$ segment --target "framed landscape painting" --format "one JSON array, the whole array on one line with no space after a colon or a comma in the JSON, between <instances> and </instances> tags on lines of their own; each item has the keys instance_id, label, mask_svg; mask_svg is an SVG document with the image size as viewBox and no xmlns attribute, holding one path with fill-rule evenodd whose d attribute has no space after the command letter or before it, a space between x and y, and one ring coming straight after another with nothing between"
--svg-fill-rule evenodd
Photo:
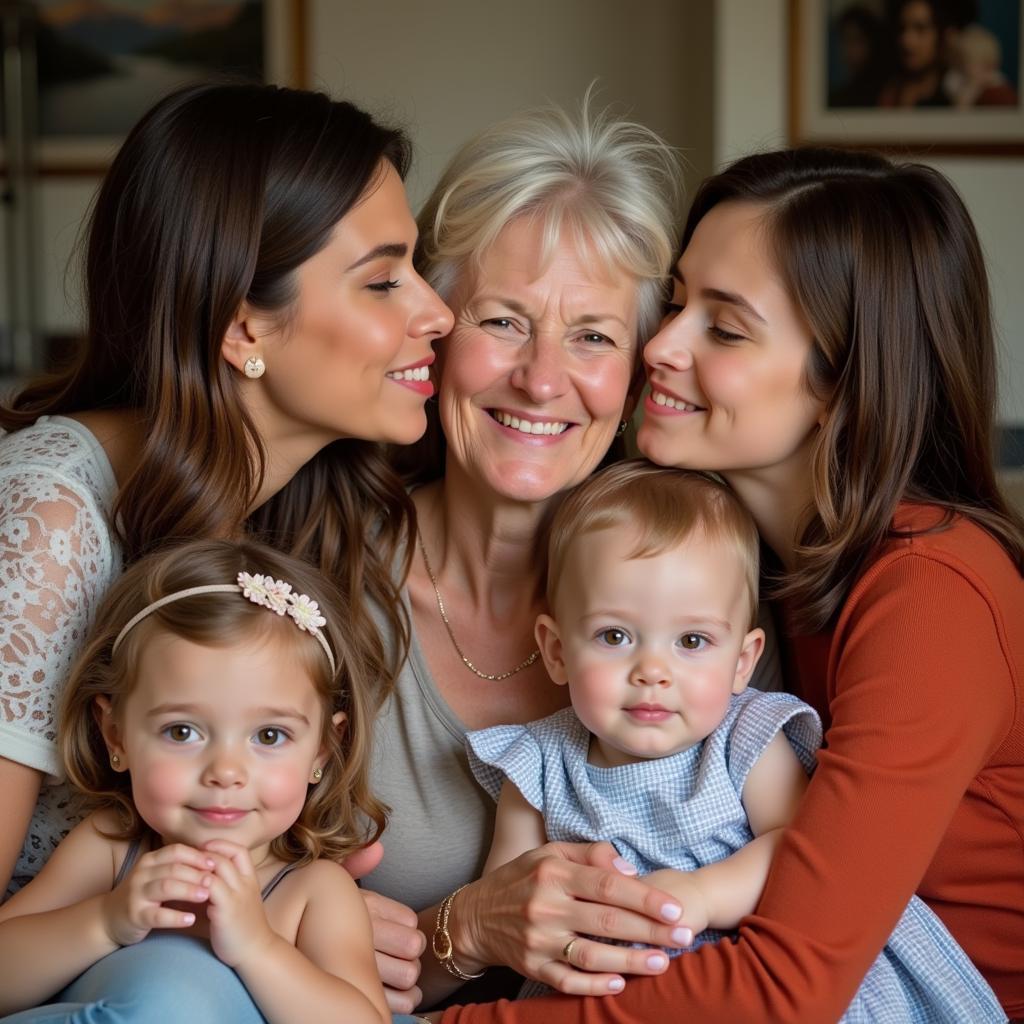
<instances>
[{"instance_id":1,"label":"framed landscape painting","mask_svg":"<svg viewBox=\"0 0 1024 1024\"><path fill-rule=\"evenodd\" d=\"M88 4L69 0L39 0L36 30L37 96L35 164L46 173L95 173L103 170L128 130L157 99L178 86L225 75L295 86L304 85L304 53L305 13L303 0L92 0Z\"/></svg>"},{"instance_id":2,"label":"framed landscape painting","mask_svg":"<svg viewBox=\"0 0 1024 1024\"><path fill-rule=\"evenodd\" d=\"M1024 154L1024 107L1021 102L1024 5L1021 0L790 0L790 137L795 144L823 143L911 152L981 154Z\"/></svg>"}]
</instances>

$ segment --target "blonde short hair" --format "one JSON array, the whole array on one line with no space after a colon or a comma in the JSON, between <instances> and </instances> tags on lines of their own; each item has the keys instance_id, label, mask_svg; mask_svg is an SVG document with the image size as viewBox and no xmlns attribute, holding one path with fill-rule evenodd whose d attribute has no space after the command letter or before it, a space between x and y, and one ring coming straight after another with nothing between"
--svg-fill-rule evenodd
<instances>
[{"instance_id":1,"label":"blonde short hair","mask_svg":"<svg viewBox=\"0 0 1024 1024\"><path fill-rule=\"evenodd\" d=\"M676 252L682 191L680 167L676 153L655 132L639 124L613 117L608 111L592 112L590 89L575 117L556 105L534 109L493 124L469 141L453 158L420 214L419 271L442 297L450 300L467 267L480 259L505 226L524 214L540 218L544 226L544 253L548 256L566 231L577 246L609 272L626 271L638 279L638 332L641 345L653 334L662 316L665 282Z\"/></svg>"},{"instance_id":2,"label":"blonde short hair","mask_svg":"<svg viewBox=\"0 0 1024 1024\"><path fill-rule=\"evenodd\" d=\"M639 536L630 558L652 557L683 544L698 531L707 540L724 542L737 550L744 573L750 611L750 628L756 623L758 607L759 537L755 523L746 508L726 485L702 473L657 466L640 458L619 462L597 473L569 493L555 515L550 528L548 550L547 602L553 612L558 588L573 542L586 534L605 529L630 530Z\"/></svg>"}]
</instances>

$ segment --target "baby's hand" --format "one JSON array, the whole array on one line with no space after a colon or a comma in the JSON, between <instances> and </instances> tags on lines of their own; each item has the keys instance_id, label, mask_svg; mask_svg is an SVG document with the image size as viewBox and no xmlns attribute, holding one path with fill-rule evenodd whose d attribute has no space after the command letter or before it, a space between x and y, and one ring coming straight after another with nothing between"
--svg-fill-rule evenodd
<instances>
[{"instance_id":1,"label":"baby's hand","mask_svg":"<svg viewBox=\"0 0 1024 1024\"><path fill-rule=\"evenodd\" d=\"M210 929L210 941L216 955L224 963L234 968L272 942L275 936L266 918L258 880L248 849L232 842L218 839L205 844L204 850L215 862L207 913Z\"/></svg>"},{"instance_id":2,"label":"baby's hand","mask_svg":"<svg viewBox=\"0 0 1024 1024\"><path fill-rule=\"evenodd\" d=\"M122 882L105 897L102 906L103 924L110 940L122 946L134 944L142 940L155 928L187 928L194 923L196 914L164 906L168 902L202 903L208 899L210 872L214 865L213 858L192 847L182 844L173 844L142 855Z\"/></svg>"},{"instance_id":3,"label":"baby's hand","mask_svg":"<svg viewBox=\"0 0 1024 1024\"><path fill-rule=\"evenodd\" d=\"M671 893L682 906L682 914L675 926L691 930L691 938L708 928L710 911L706 894L696 880L690 874L670 869L663 869L644 876L643 880L656 887Z\"/></svg>"}]
</instances>

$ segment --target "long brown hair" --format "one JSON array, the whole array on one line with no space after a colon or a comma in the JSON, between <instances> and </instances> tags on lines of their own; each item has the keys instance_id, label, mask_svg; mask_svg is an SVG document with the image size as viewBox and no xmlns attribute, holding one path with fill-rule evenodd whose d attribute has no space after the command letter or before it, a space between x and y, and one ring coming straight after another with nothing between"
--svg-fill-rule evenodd
<instances>
[{"instance_id":1,"label":"long brown hair","mask_svg":"<svg viewBox=\"0 0 1024 1024\"><path fill-rule=\"evenodd\" d=\"M84 275L88 318L87 334L72 366L26 386L0 414L0 425L11 431L33 423L40 415L127 407L141 412L146 432L137 466L118 492L112 520L128 563L170 540L252 532L277 548L309 559L339 583L350 606L348 622L369 678L388 680L395 671L408 630L392 575L393 564L407 565L412 506L375 443L348 439L326 446L281 491L246 520L247 511L262 482L267 454L241 400L237 375L220 355L222 338L241 304L286 318L296 295L295 270L327 244L333 228L380 174L386 160L404 177L411 156L402 133L379 126L363 110L316 93L260 85L204 84L174 92L149 111L128 135L97 195L88 228ZM400 648L387 655L365 606L366 595L382 609Z\"/></svg>"},{"instance_id":2,"label":"long brown hair","mask_svg":"<svg viewBox=\"0 0 1024 1024\"><path fill-rule=\"evenodd\" d=\"M744 201L765 205L766 237L782 282L814 335L807 371L808 389L826 403L826 417L813 451L813 505L797 551L798 565L777 590L793 601L800 627L817 630L831 620L874 551L891 533L894 512L899 501L930 503L967 518L990 533L1024 573L1024 521L1005 501L996 482L992 451L996 388L996 363L987 277L979 241L966 207L949 181L934 169L919 164L896 164L878 155L809 147L745 157L701 184L682 235L684 249L701 219L721 201Z\"/></svg>"},{"instance_id":3,"label":"long brown hair","mask_svg":"<svg viewBox=\"0 0 1024 1024\"><path fill-rule=\"evenodd\" d=\"M142 651L155 635L167 633L199 645L217 647L252 643L265 636L285 645L294 664L309 677L320 699L322 718L321 741L328 753L320 782L310 787L302 813L287 833L270 842L273 855L288 862L327 858L337 860L379 838L385 823L385 810L370 792L368 770L375 692L348 671L356 656L339 593L317 570L305 562L252 542L199 541L163 549L136 562L112 585L102 604L89 642L72 669L59 716L58 744L69 780L83 797L88 810L108 809L116 814L118 826L110 838L143 839L150 831L133 804L130 775L112 770L95 714L96 696L108 697L117 716L136 682ZM268 575L315 599L326 622L321 630L333 654L338 671L332 672L326 655L316 640L289 620L245 599L240 592L193 595L160 607L131 629L113 654L114 641L131 617L156 600L193 587L234 583L239 573ZM340 730L332 726L331 715L342 710L347 718Z\"/></svg>"}]
</instances>

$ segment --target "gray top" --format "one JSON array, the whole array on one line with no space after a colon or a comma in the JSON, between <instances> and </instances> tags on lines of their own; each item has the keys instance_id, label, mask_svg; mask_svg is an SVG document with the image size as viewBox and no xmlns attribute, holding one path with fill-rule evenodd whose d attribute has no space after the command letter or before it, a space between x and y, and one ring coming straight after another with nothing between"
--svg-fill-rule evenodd
<instances>
[{"instance_id":1,"label":"gray top","mask_svg":"<svg viewBox=\"0 0 1024 1024\"><path fill-rule=\"evenodd\" d=\"M476 782L470 769L464 743L467 728L440 694L413 629L409 657L401 671L393 695L387 700L375 724L371 781L375 794L392 809L383 839L384 857L380 867L361 881L364 887L408 905L417 912L438 902L459 886L480 876L490 846L495 814L495 803ZM766 646L751 683L761 690L780 690L781 673L776 636L769 610L763 605L759 623L766 631ZM402 595L408 609L408 594Z\"/></svg>"},{"instance_id":2,"label":"gray top","mask_svg":"<svg viewBox=\"0 0 1024 1024\"><path fill-rule=\"evenodd\" d=\"M386 702L375 723L371 783L375 794L392 809L383 839L384 857L380 866L361 881L364 887L408 905L417 912L438 902L463 883L479 877L488 851L496 806L484 790L477 785L470 770L463 740L467 728L439 693L413 629L409 656L399 675L394 693ZM403 590L403 598L408 608L408 596Z\"/></svg>"}]
</instances>

